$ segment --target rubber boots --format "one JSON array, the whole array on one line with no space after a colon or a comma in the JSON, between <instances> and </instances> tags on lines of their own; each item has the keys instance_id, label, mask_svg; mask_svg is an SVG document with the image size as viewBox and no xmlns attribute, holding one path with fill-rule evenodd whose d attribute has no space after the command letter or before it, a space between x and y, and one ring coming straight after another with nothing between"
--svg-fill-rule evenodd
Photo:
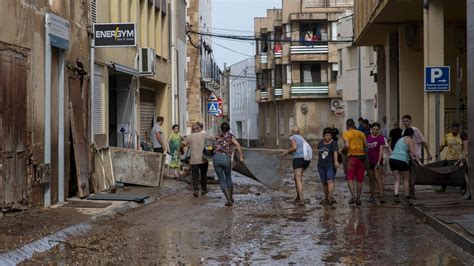
<instances>
[{"instance_id":1,"label":"rubber boots","mask_svg":"<svg viewBox=\"0 0 474 266\"><path fill-rule=\"evenodd\" d=\"M232 202L233 203L234 203L233 192L233 186L229 188L228 188L230 196L230 198Z\"/></svg>"},{"instance_id":2,"label":"rubber boots","mask_svg":"<svg viewBox=\"0 0 474 266\"><path fill-rule=\"evenodd\" d=\"M231 206L233 205L233 201L232 200L231 195L228 189L224 189L226 190L223 190L223 192L227 201L228 202L224 205L227 206Z\"/></svg>"}]
</instances>

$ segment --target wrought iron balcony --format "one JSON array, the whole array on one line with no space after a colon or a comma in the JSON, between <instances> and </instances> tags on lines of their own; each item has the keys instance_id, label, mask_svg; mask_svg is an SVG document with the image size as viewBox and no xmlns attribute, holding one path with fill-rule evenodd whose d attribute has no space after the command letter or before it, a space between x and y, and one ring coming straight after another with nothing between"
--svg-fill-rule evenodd
<instances>
[{"instance_id":1,"label":"wrought iron balcony","mask_svg":"<svg viewBox=\"0 0 474 266\"><path fill-rule=\"evenodd\" d=\"M291 95L294 96L304 96L323 95L327 95L329 92L329 84L327 83L293 83L291 87Z\"/></svg>"}]
</instances>

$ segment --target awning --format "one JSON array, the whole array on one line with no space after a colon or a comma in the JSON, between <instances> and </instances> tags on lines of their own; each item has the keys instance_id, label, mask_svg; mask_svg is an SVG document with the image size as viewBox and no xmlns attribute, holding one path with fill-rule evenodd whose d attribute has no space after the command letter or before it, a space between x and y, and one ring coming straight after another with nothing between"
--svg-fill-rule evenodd
<instances>
[{"instance_id":1,"label":"awning","mask_svg":"<svg viewBox=\"0 0 474 266\"><path fill-rule=\"evenodd\" d=\"M131 68L121 64L111 61L107 66L112 69L118 72L134 76L138 76L139 75L139 71L137 69Z\"/></svg>"}]
</instances>

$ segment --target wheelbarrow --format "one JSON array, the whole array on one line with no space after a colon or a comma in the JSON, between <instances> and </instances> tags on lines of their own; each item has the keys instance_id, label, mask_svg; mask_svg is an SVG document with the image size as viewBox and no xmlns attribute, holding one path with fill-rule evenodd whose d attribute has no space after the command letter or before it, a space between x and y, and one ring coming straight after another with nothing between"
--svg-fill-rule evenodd
<instances>
[{"instance_id":1,"label":"wheelbarrow","mask_svg":"<svg viewBox=\"0 0 474 266\"><path fill-rule=\"evenodd\" d=\"M465 174L466 170L465 167L460 168L456 163L456 161L450 160L444 160L424 165L424 166L418 164L412 161L411 165L410 178L410 196L415 199L415 185L419 185L460 186L458 187L466 186ZM468 191L465 196L463 196L467 198L470 194Z\"/></svg>"}]
</instances>

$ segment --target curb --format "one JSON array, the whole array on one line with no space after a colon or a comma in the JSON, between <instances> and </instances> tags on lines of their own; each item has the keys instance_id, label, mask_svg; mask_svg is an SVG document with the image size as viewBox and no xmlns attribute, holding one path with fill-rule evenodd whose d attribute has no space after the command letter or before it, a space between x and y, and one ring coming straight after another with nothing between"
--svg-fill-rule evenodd
<instances>
[{"instance_id":1,"label":"curb","mask_svg":"<svg viewBox=\"0 0 474 266\"><path fill-rule=\"evenodd\" d=\"M425 220L427 225L431 227L440 234L457 245L461 248L466 251L472 255L474 255L474 242L469 239L459 232L458 232L439 219L418 207L414 206L409 208L410 212L416 216L417 218Z\"/></svg>"},{"instance_id":2,"label":"curb","mask_svg":"<svg viewBox=\"0 0 474 266\"><path fill-rule=\"evenodd\" d=\"M104 212L92 216L85 221L68 227L46 236L40 239L24 245L18 248L0 254L0 265L15 265L31 258L37 253L43 253L53 248L71 237L76 237L86 233L92 229L91 223L97 220L108 216L111 217L117 214L149 204L156 201L158 198L149 198L142 203L132 202L126 202Z\"/></svg>"}]
</instances>

